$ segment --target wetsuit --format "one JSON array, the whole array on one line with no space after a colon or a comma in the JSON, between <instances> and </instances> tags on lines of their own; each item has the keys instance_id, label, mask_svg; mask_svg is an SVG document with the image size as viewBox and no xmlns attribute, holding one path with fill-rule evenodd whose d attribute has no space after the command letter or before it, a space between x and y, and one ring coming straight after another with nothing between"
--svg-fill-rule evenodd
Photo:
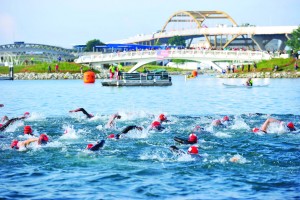
<instances>
[{"instance_id":1,"label":"wetsuit","mask_svg":"<svg viewBox=\"0 0 300 200\"><path fill-rule=\"evenodd\" d=\"M123 129L120 134L116 134L115 137L117 139L119 139L121 135L121 134L125 134L129 132L130 130L140 128L134 125L130 125L132 126L128 126Z\"/></svg>"},{"instance_id":2,"label":"wetsuit","mask_svg":"<svg viewBox=\"0 0 300 200\"><path fill-rule=\"evenodd\" d=\"M180 155L187 154L187 153L181 150L175 146L170 146L169 148L172 152L173 153L178 154L176 155Z\"/></svg>"},{"instance_id":3,"label":"wetsuit","mask_svg":"<svg viewBox=\"0 0 300 200\"><path fill-rule=\"evenodd\" d=\"M88 118L92 118L93 116L87 112L84 108L80 108L78 109L74 112L82 111L84 115L85 114L87 117Z\"/></svg>"},{"instance_id":4,"label":"wetsuit","mask_svg":"<svg viewBox=\"0 0 300 200\"><path fill-rule=\"evenodd\" d=\"M21 120L26 118L24 117L20 117L16 118L13 118L9 120L1 127L0 126L0 131L4 131L9 125L16 121Z\"/></svg>"},{"instance_id":5,"label":"wetsuit","mask_svg":"<svg viewBox=\"0 0 300 200\"><path fill-rule=\"evenodd\" d=\"M178 137L174 137L174 140L179 143L184 144L194 144L198 142L196 141L190 141L186 139Z\"/></svg>"},{"instance_id":6,"label":"wetsuit","mask_svg":"<svg viewBox=\"0 0 300 200\"><path fill-rule=\"evenodd\" d=\"M96 144L91 148L89 150L93 151L97 151L104 146L105 142L105 140L101 140L101 142L99 142Z\"/></svg>"}]
</instances>

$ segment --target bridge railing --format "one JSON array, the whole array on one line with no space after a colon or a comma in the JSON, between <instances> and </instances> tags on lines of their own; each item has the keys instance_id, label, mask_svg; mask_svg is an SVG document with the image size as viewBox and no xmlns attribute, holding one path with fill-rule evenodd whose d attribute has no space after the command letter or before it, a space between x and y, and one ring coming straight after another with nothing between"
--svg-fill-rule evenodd
<instances>
[{"instance_id":1,"label":"bridge railing","mask_svg":"<svg viewBox=\"0 0 300 200\"><path fill-rule=\"evenodd\" d=\"M94 52L92 53L87 53L79 57L75 62L80 63L92 63L94 62L103 63L124 62L129 61L136 62L147 59L157 60L170 59L194 59L192 60L199 59L208 59L213 61L216 60L247 60L251 61L256 60L267 60L272 58L272 56L266 52L258 51L233 51L225 50L227 51L209 50L187 49L178 50L180 49L172 49L170 50L158 50L136 51L125 52L107 53Z\"/></svg>"}]
</instances>

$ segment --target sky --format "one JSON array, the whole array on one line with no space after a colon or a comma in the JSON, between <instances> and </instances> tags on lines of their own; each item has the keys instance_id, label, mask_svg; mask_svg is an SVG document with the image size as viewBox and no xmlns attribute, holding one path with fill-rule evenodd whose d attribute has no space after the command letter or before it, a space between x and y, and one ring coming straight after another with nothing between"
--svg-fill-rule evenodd
<instances>
[{"instance_id":1,"label":"sky","mask_svg":"<svg viewBox=\"0 0 300 200\"><path fill-rule=\"evenodd\" d=\"M71 49L73 45L84 44L89 40L96 39L106 43L116 40L129 38L139 34L150 34L161 29L170 16L174 13L180 11L199 11L218 10L223 11L230 15L238 24L249 23L258 26L300 26L300 0L0 0L0 45L7 44L11 44L17 41L23 41L29 43L45 44L58 46Z\"/></svg>"}]
</instances>

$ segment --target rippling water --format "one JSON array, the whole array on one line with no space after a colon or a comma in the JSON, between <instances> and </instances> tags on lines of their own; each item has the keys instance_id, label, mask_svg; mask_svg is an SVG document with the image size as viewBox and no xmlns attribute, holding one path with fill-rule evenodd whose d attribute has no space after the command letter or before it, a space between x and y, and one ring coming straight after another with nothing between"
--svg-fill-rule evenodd
<instances>
[{"instance_id":1,"label":"rippling water","mask_svg":"<svg viewBox=\"0 0 300 200\"><path fill-rule=\"evenodd\" d=\"M299 174L300 170L300 134L299 111L300 79L255 79L253 83L270 84L266 88L226 88L221 83L240 84L244 79L220 79L204 76L185 82L182 76L173 77L173 87L102 87L98 79L94 85L84 84L81 80L29 81L0 81L2 94L0 102L6 105L0 109L1 116L17 117L29 110L32 116L24 121L16 122L0 134L0 167L0 179L2 184L0 188L0 198L9 199L55 199L59 198L74 199L226 199L238 198L259 199L298 199L300 190ZM180 145L174 142L173 137L187 137L196 125L204 127L205 131L197 134L201 159L196 159L187 155L176 156L169 151L169 145L175 145L186 152L190 145ZM10 150L10 144L13 139L24 140L30 137L23 134L23 125L31 125L35 135L46 133L50 138L50 142L44 146L31 146L28 150L22 151ZM250 131L252 127L259 127L270 116L287 122L293 121L298 131L291 133L282 133L278 127L272 125L268 134L255 134ZM160 133L146 129L160 113L165 113L171 122L162 125L167 128ZM120 132L125 126L134 124L144 127L143 132L131 131L123 138L119 140L106 139L107 135ZM227 114L232 120L226 128L216 128L211 126L211 120L221 118ZM85 150L86 145L106 138L105 147L96 153ZM112 130L104 127L112 113L119 112L122 117ZM87 120L82 113L69 113L68 111L82 106L96 117ZM231 162L234 157L238 162Z\"/></svg>"}]
</instances>

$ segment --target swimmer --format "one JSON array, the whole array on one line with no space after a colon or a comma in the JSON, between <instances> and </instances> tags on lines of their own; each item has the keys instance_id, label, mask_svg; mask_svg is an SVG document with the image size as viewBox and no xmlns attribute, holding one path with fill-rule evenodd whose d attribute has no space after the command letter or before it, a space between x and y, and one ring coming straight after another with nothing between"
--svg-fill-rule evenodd
<instances>
[{"instance_id":1,"label":"swimmer","mask_svg":"<svg viewBox=\"0 0 300 200\"><path fill-rule=\"evenodd\" d=\"M251 78L248 78L247 82L246 80L246 86L253 86L253 82Z\"/></svg>"},{"instance_id":2,"label":"swimmer","mask_svg":"<svg viewBox=\"0 0 300 200\"><path fill-rule=\"evenodd\" d=\"M26 134L30 135L34 135L31 133L33 132L31 126L27 126L29 125L25 126L24 127L24 133L26 136Z\"/></svg>"},{"instance_id":3,"label":"swimmer","mask_svg":"<svg viewBox=\"0 0 300 200\"><path fill-rule=\"evenodd\" d=\"M40 138L31 138L24 141L13 140L11 144L11 148L16 149L22 148L23 147L27 148L31 143L37 142L38 145L47 144L47 143L49 139L47 135L46 134L42 134L38 137Z\"/></svg>"},{"instance_id":4,"label":"swimmer","mask_svg":"<svg viewBox=\"0 0 300 200\"><path fill-rule=\"evenodd\" d=\"M166 128L162 127L160 122L159 121L155 121L153 122L152 123L150 129L154 129L160 131Z\"/></svg>"},{"instance_id":5,"label":"swimmer","mask_svg":"<svg viewBox=\"0 0 300 200\"><path fill-rule=\"evenodd\" d=\"M105 142L105 140L101 140L101 141L96 143L95 145L91 144L88 144L86 148L87 149L93 151L97 151L104 146Z\"/></svg>"},{"instance_id":6,"label":"swimmer","mask_svg":"<svg viewBox=\"0 0 300 200\"><path fill-rule=\"evenodd\" d=\"M179 137L174 137L174 140L179 143L182 144L193 144L197 143L197 138L196 134L192 133L190 134L188 139L184 139Z\"/></svg>"},{"instance_id":7,"label":"swimmer","mask_svg":"<svg viewBox=\"0 0 300 200\"><path fill-rule=\"evenodd\" d=\"M228 123L230 120L228 116L224 116L221 120L219 119L214 120L212 123L213 126L224 127L226 127L225 123Z\"/></svg>"},{"instance_id":8,"label":"swimmer","mask_svg":"<svg viewBox=\"0 0 300 200\"><path fill-rule=\"evenodd\" d=\"M107 124L106 123L106 128L113 128L115 125L115 119L121 119L121 116L117 113L116 113L112 115L111 116Z\"/></svg>"},{"instance_id":9,"label":"swimmer","mask_svg":"<svg viewBox=\"0 0 300 200\"><path fill-rule=\"evenodd\" d=\"M170 146L169 148L171 152L177 155L177 156L184 155L190 155L195 158L200 158L199 154L197 153L199 153L198 148L197 146L190 146L187 152L184 151L180 149L175 146Z\"/></svg>"},{"instance_id":10,"label":"swimmer","mask_svg":"<svg viewBox=\"0 0 300 200\"><path fill-rule=\"evenodd\" d=\"M130 125L132 126L128 126L123 129L120 134L111 134L107 137L109 138L120 139L120 136L121 138L123 134L124 135L128 133L130 131L134 129L136 129L140 131L144 130L142 129L144 128L136 126L134 125Z\"/></svg>"},{"instance_id":11,"label":"swimmer","mask_svg":"<svg viewBox=\"0 0 300 200\"><path fill-rule=\"evenodd\" d=\"M288 131L292 132L290 131L296 131L294 124L291 122L290 122L286 124L283 122L279 120L272 118L268 118L263 124L261 127L262 128L254 128L253 127L252 132L256 133L261 132L267 133L267 128L269 127L270 123L279 123L281 127L282 126L288 133Z\"/></svg>"},{"instance_id":12,"label":"swimmer","mask_svg":"<svg viewBox=\"0 0 300 200\"><path fill-rule=\"evenodd\" d=\"M159 116L159 120L161 123L164 122L170 122L170 120L168 120L166 116L164 114L160 114Z\"/></svg>"},{"instance_id":13,"label":"swimmer","mask_svg":"<svg viewBox=\"0 0 300 200\"><path fill-rule=\"evenodd\" d=\"M95 116L91 114L90 114L83 108L79 108L74 110L68 111L71 112L79 112L80 111L84 113L82 114L84 114L88 117L86 118L91 118Z\"/></svg>"},{"instance_id":14,"label":"swimmer","mask_svg":"<svg viewBox=\"0 0 300 200\"><path fill-rule=\"evenodd\" d=\"M0 104L0 107L4 107L4 104Z\"/></svg>"},{"instance_id":15,"label":"swimmer","mask_svg":"<svg viewBox=\"0 0 300 200\"><path fill-rule=\"evenodd\" d=\"M0 131L4 131L8 126L16 121L22 120L27 118L31 115L30 114L29 112L26 112L25 111L24 116L15 118L13 118L9 120L4 124L1 126L0 127Z\"/></svg>"}]
</instances>

